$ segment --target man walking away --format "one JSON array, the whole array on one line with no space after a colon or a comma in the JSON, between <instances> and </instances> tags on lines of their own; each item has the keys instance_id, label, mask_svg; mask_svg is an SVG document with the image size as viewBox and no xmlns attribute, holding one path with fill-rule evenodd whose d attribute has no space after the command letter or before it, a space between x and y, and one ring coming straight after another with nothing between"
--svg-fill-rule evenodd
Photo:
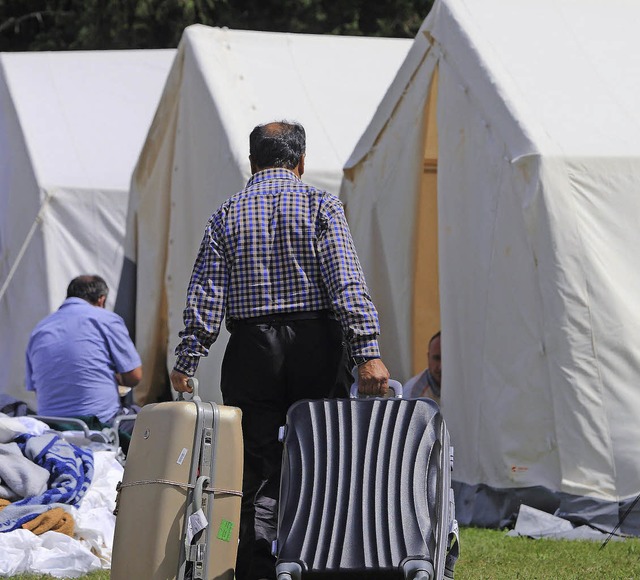
<instances>
[{"instance_id":1,"label":"man walking away","mask_svg":"<svg viewBox=\"0 0 640 580\"><path fill-rule=\"evenodd\" d=\"M187 381L218 336L223 317L231 334L221 369L221 387L224 404L240 407L243 413L244 463L243 500L236 580L275 579L275 560L271 553L271 543L275 539L282 447L276 436L290 405L301 399L347 396L349 368L353 362L358 365L359 389L362 394L386 394L389 374L380 357L378 342L379 326L377 313L369 295L342 206L338 198L301 181L304 170L306 137L303 127L297 123L275 122L255 127L250 136L250 159L252 176L244 189L227 200L209 219L189 283L181 342L176 349L177 359L170 378L176 391L190 391Z\"/></svg>"}]
</instances>

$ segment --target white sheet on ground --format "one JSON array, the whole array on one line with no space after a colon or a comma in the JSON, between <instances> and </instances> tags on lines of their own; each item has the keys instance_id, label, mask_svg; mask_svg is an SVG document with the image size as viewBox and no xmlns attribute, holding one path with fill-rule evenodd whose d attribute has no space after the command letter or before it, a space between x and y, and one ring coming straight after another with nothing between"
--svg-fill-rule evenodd
<instances>
[{"instance_id":1,"label":"white sheet on ground","mask_svg":"<svg viewBox=\"0 0 640 580\"><path fill-rule=\"evenodd\" d=\"M567 520L529 506L521 504L515 528L506 534L511 537L524 536L537 539L560 539L583 540L605 541L609 535L586 525L574 527L572 523ZM610 539L622 539L618 536L614 536Z\"/></svg>"},{"instance_id":2,"label":"white sheet on ground","mask_svg":"<svg viewBox=\"0 0 640 580\"><path fill-rule=\"evenodd\" d=\"M75 578L100 568L100 559L74 539L61 533L49 531L41 535L36 535L27 530L20 529L0 535L0 573L4 576L11 576L22 573L47 573L55 577L62 578L66 577Z\"/></svg>"},{"instance_id":3,"label":"white sheet on ground","mask_svg":"<svg viewBox=\"0 0 640 580\"><path fill-rule=\"evenodd\" d=\"M115 526L115 516L113 512L115 508L116 486L123 476L123 468L116 458L115 451L99 451L94 453L94 465L95 471L94 480L86 495L83 499L79 507L72 512L76 522L75 536L81 544L88 548L100 558L102 568L109 569L111 565L111 559Z\"/></svg>"}]
</instances>

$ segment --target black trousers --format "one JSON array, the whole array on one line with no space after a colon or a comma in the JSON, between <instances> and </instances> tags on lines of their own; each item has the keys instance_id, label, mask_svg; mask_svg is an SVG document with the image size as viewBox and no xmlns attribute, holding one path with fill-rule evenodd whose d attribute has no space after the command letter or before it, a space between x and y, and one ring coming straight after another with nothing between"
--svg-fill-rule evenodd
<instances>
[{"instance_id":1,"label":"black trousers","mask_svg":"<svg viewBox=\"0 0 640 580\"><path fill-rule=\"evenodd\" d=\"M326 318L290 320L280 318L258 323L242 322L234 325L222 364L221 387L224 404L239 407L243 413L242 422L244 445L244 470L240 536L235 579L240 580L275 579L275 559L271 554L271 547L277 531L277 509L283 445L278 441L278 428L285 424L286 413L290 405L298 400L348 396L350 377L347 350L339 322Z\"/></svg>"}]
</instances>

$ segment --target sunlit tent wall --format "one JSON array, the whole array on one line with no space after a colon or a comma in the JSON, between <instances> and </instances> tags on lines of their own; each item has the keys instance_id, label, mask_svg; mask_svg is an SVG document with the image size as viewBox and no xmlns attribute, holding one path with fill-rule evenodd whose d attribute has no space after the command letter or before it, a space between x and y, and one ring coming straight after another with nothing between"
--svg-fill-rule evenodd
<instances>
[{"instance_id":1,"label":"sunlit tent wall","mask_svg":"<svg viewBox=\"0 0 640 580\"><path fill-rule=\"evenodd\" d=\"M443 409L454 443L458 520L493 527L512 521L521 502L611 530L640 491L640 271L637 254L640 243L640 69L636 24L640 17L640 4L617 0L605 3L565 1L438 0L422 27L400 71L347 164L343 200L374 298L383 314L382 352L397 376L403 379L425 364L426 339L439 318L443 333ZM621 530L640 535L640 512L636 509L626 519ZM430 254L424 232L437 231L437 254Z\"/></svg>"},{"instance_id":2,"label":"sunlit tent wall","mask_svg":"<svg viewBox=\"0 0 640 580\"><path fill-rule=\"evenodd\" d=\"M137 389L140 402L149 402L168 395L166 377L175 360L174 351L182 325L182 315L191 269L209 216L230 195L241 189L249 178L248 135L255 125L273 120L287 119L302 122L307 132L306 182L338 194L344 165L412 44L412 40L287 34L228 30L197 25L186 28L161 102L133 176L128 225L127 256L137 264L136 336L147 376ZM197 371L203 396L221 402L219 386L221 361L228 337L225 329Z\"/></svg>"},{"instance_id":3,"label":"sunlit tent wall","mask_svg":"<svg viewBox=\"0 0 640 580\"><path fill-rule=\"evenodd\" d=\"M103 276L111 289L107 307L113 309L118 291L123 262L126 216L131 175L165 83L176 50L122 51L0 53L0 393L27 401L35 407L35 399L24 389L24 354L30 332L39 320L59 307L64 299L69 281L80 273L96 273Z\"/></svg>"}]
</instances>

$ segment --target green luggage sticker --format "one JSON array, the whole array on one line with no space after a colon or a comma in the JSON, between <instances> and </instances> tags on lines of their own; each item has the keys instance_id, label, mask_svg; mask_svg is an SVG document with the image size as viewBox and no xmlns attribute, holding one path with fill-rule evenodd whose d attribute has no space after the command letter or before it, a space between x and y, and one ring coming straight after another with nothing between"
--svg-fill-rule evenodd
<instances>
[{"instance_id":1,"label":"green luggage sticker","mask_svg":"<svg viewBox=\"0 0 640 580\"><path fill-rule=\"evenodd\" d=\"M222 520L218 531L217 538L224 541L229 542L231 538L233 523L227 520Z\"/></svg>"}]
</instances>

